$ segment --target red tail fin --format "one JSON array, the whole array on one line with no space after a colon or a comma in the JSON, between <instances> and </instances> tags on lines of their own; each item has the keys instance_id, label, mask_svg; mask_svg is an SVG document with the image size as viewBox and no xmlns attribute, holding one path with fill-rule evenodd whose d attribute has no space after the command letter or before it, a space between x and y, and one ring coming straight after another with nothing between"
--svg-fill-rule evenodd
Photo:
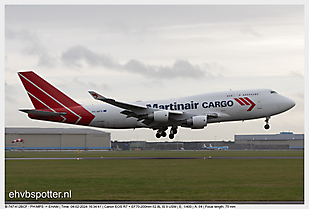
<instances>
[{"instance_id":1,"label":"red tail fin","mask_svg":"<svg viewBox=\"0 0 309 209\"><path fill-rule=\"evenodd\" d=\"M83 125L87 125L96 117L82 106L66 95L32 71L27 72L19 72L18 74L34 106L36 111L28 111L29 117L35 119L69 123ZM55 114L46 114L46 112L57 113Z\"/></svg>"}]
</instances>

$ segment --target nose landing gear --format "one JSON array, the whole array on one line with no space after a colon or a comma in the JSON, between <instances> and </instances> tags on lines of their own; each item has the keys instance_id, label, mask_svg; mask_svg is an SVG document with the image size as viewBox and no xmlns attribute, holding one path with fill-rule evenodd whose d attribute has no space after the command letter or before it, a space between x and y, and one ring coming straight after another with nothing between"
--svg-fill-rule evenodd
<instances>
[{"instance_id":1,"label":"nose landing gear","mask_svg":"<svg viewBox=\"0 0 309 209\"><path fill-rule=\"evenodd\" d=\"M267 123L269 123L270 116L265 118L267 119L265 121L266 123L264 127L267 131L270 127L271 126Z\"/></svg>"}]
</instances>

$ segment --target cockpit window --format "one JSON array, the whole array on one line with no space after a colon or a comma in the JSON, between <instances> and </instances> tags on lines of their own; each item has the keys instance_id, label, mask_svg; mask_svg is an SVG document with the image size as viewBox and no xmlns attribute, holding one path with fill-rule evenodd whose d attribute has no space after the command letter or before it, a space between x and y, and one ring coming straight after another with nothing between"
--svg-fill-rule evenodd
<instances>
[{"instance_id":1,"label":"cockpit window","mask_svg":"<svg viewBox=\"0 0 309 209\"><path fill-rule=\"evenodd\" d=\"M272 94L277 94L277 92L272 90L272 91L269 92Z\"/></svg>"}]
</instances>

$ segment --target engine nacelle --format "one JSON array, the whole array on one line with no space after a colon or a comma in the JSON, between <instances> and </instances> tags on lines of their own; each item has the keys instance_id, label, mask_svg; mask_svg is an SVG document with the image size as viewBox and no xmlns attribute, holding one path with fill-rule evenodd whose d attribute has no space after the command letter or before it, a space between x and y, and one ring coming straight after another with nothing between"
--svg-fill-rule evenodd
<instances>
[{"instance_id":1,"label":"engine nacelle","mask_svg":"<svg viewBox=\"0 0 309 209\"><path fill-rule=\"evenodd\" d=\"M148 115L148 118L152 119L157 122L168 122L169 116L169 112L165 110L160 110L162 111L156 111Z\"/></svg>"},{"instance_id":2,"label":"engine nacelle","mask_svg":"<svg viewBox=\"0 0 309 209\"><path fill-rule=\"evenodd\" d=\"M192 129L203 129L206 125L207 127L207 116L195 116L187 120L187 125L191 126Z\"/></svg>"}]
</instances>

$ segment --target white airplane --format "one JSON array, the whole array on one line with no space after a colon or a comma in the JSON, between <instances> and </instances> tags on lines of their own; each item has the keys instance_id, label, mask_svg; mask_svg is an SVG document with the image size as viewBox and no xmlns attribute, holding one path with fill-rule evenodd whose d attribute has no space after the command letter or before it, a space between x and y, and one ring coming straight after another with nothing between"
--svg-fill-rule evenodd
<instances>
[{"instance_id":1,"label":"white airplane","mask_svg":"<svg viewBox=\"0 0 309 209\"><path fill-rule=\"evenodd\" d=\"M103 102L105 104L91 105L83 105L76 102L32 71L20 72L18 74L35 109L20 109L20 111L27 113L30 118L33 119L88 126L113 129L149 128L157 131L156 138L166 137L166 130L171 126L169 137L172 140L177 132L178 126L194 129L202 129L210 123L215 123L231 121L241 121L262 118L266 118L264 129L270 129L269 122L270 117L284 112L295 106L295 102L292 100L279 94L275 91L268 89L261 89L215 92L185 97L177 99L159 100L140 102L128 103L105 97L94 91L89 91L90 95L96 100Z\"/></svg>"},{"instance_id":2,"label":"white airplane","mask_svg":"<svg viewBox=\"0 0 309 209\"><path fill-rule=\"evenodd\" d=\"M217 147L213 147L210 143L208 148L205 144L204 144L203 148L206 149L213 150L217 149L218 150L226 150L230 148L227 146Z\"/></svg>"}]
</instances>

